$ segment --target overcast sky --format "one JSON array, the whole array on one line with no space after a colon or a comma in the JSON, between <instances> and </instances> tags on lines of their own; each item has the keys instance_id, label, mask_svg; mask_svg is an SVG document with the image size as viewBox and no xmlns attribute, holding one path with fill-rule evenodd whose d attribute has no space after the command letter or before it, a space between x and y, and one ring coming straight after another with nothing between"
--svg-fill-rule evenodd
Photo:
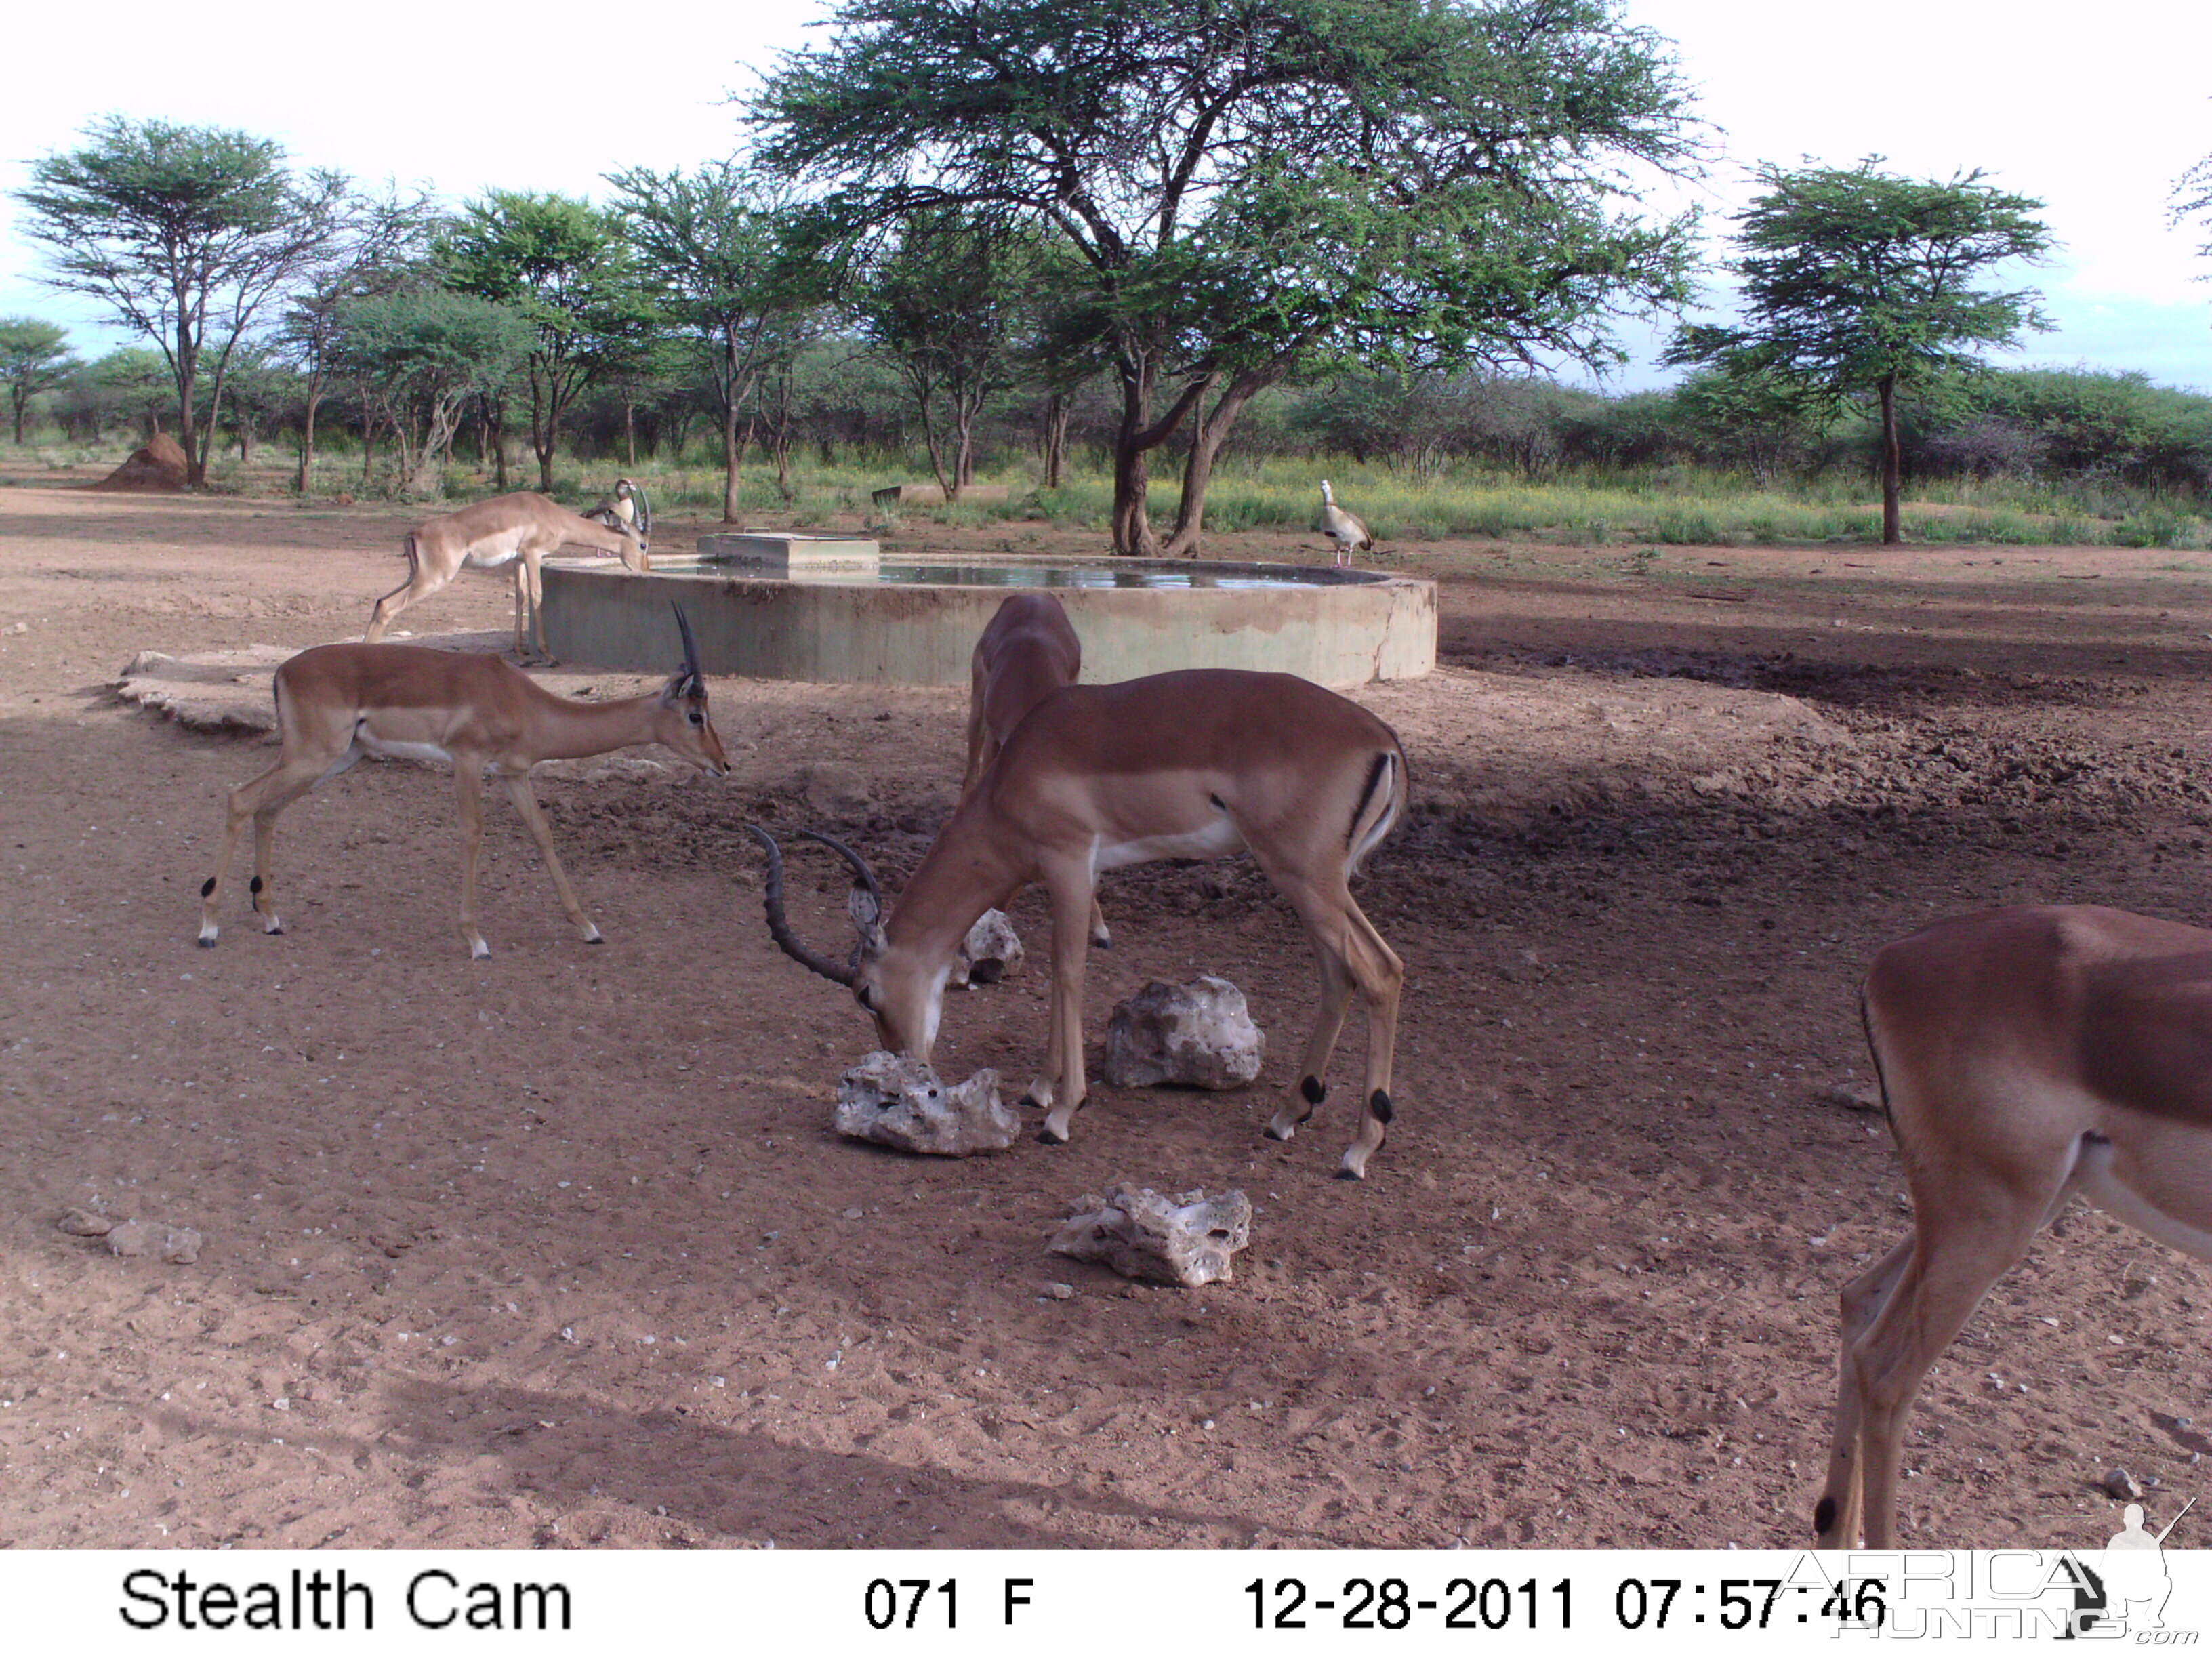
<instances>
[{"instance_id":1,"label":"overcast sky","mask_svg":"<svg viewBox=\"0 0 2212 1659\"><path fill-rule=\"evenodd\" d=\"M1671 39L1728 158L1687 198L1703 204L1717 253L1759 161L1848 165L1876 152L1895 173L1932 179L1979 167L1997 186L2040 198L2062 249L2046 265L2002 278L2041 288L2057 328L2004 362L2141 370L2160 382L2212 391L2212 262L2194 254L2212 226L2167 227L2168 193L2180 173L2212 150L2212 4L2203 0L2108 0L2101 5L1984 4L1956 0L1857 0L1847 6L1784 6L1769 0L1629 0L1630 16ZM106 112L234 127L283 142L298 163L336 166L363 179L427 183L450 201L493 187L597 193L602 173L640 164L665 169L729 154L739 133L726 97L783 49L805 43L821 4L671 1L637 10L563 3L493 7L394 0L368 9L245 1L207 13L140 0L113 0L83 15L27 7L7 31L13 73L0 103L0 192L22 187L33 159L71 147L87 124ZM15 232L13 200L0 203L0 314L35 313L71 325L82 351L116 343L94 310L38 286L36 251ZM1672 378L1649 364L1656 331L1637 332L1638 359L1614 384L1632 389Z\"/></svg>"}]
</instances>

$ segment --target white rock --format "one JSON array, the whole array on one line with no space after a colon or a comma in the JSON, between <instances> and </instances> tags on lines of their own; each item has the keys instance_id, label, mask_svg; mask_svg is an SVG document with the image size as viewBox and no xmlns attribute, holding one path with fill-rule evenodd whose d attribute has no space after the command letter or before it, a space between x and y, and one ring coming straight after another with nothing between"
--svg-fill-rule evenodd
<instances>
[{"instance_id":1,"label":"white rock","mask_svg":"<svg viewBox=\"0 0 2212 1659\"><path fill-rule=\"evenodd\" d=\"M841 1134L928 1155L959 1157L1006 1150L1019 1133L1019 1119L999 1099L996 1071L986 1068L955 1087L944 1085L927 1062L880 1050L869 1054L841 1077L831 1125Z\"/></svg>"},{"instance_id":2,"label":"white rock","mask_svg":"<svg viewBox=\"0 0 2212 1659\"><path fill-rule=\"evenodd\" d=\"M197 1261L203 1237L196 1230L133 1219L118 1224L106 1234L109 1249L118 1257L156 1255L171 1263L188 1264Z\"/></svg>"},{"instance_id":3,"label":"white rock","mask_svg":"<svg viewBox=\"0 0 2212 1659\"><path fill-rule=\"evenodd\" d=\"M1237 1089L1250 1083L1261 1073L1265 1050L1264 1035L1251 1020L1242 991L1224 979L1206 975L1180 987L1153 981L1114 1009L1107 1028L1103 1075L1114 1086L1150 1086L1164 1084L1216 1090Z\"/></svg>"},{"instance_id":4,"label":"white rock","mask_svg":"<svg viewBox=\"0 0 2212 1659\"><path fill-rule=\"evenodd\" d=\"M1025 957L1024 949L1009 918L999 909L986 910L965 936L948 982L956 987L990 984L1018 972Z\"/></svg>"},{"instance_id":5,"label":"white rock","mask_svg":"<svg viewBox=\"0 0 2212 1659\"><path fill-rule=\"evenodd\" d=\"M1249 1243L1252 1206L1242 1190L1231 1190L1209 1200L1201 1189L1169 1198L1126 1180L1115 1182L1105 1195L1088 1193L1076 1202L1074 1213L1048 1241L1049 1251L1076 1259L1103 1261L1126 1278L1193 1287L1233 1278L1232 1257Z\"/></svg>"}]
</instances>

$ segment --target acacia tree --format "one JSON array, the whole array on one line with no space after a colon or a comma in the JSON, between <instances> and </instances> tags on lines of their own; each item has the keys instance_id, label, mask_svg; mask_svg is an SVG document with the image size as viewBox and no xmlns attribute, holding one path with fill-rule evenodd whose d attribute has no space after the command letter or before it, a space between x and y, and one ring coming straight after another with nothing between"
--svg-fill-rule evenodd
<instances>
[{"instance_id":1,"label":"acacia tree","mask_svg":"<svg viewBox=\"0 0 2212 1659\"><path fill-rule=\"evenodd\" d=\"M330 380L329 355L342 306L354 300L392 291L420 270L435 219L430 198L420 190L404 198L393 185L376 197L349 195L340 210L334 235L320 253L305 265L293 283L277 331L279 349L300 372L303 410L294 489L307 493L313 467L317 417Z\"/></svg>"},{"instance_id":2,"label":"acacia tree","mask_svg":"<svg viewBox=\"0 0 2212 1659\"><path fill-rule=\"evenodd\" d=\"M380 407L399 448L401 489L410 494L434 495L441 492L446 459L464 412L471 399L503 381L529 353L534 340L530 324L513 308L471 295L432 288L418 288L347 301L338 308L331 353L333 371L362 385Z\"/></svg>"},{"instance_id":3,"label":"acacia tree","mask_svg":"<svg viewBox=\"0 0 2212 1659\"><path fill-rule=\"evenodd\" d=\"M902 224L846 297L846 305L866 339L902 374L919 415L933 474L949 501L973 480L975 426L988 398L1013 384L1039 267L1032 236L957 210L943 210L916 215Z\"/></svg>"},{"instance_id":4,"label":"acacia tree","mask_svg":"<svg viewBox=\"0 0 2212 1659\"><path fill-rule=\"evenodd\" d=\"M659 313L696 345L722 433L725 475L723 522L737 523L740 414L754 398L764 368L783 337L779 326L801 298L790 249L793 220L789 201L769 183L730 161L706 164L692 173L635 169L606 177L617 193L613 204Z\"/></svg>"},{"instance_id":5,"label":"acacia tree","mask_svg":"<svg viewBox=\"0 0 2212 1659\"><path fill-rule=\"evenodd\" d=\"M167 360L176 389L179 444L186 456L188 483L204 483L210 430L232 351L246 337L261 308L329 244L348 185L343 175L321 169L295 180L280 145L239 131L110 117L94 125L84 149L33 162L31 187L14 193L27 210L24 231L50 251L49 287L98 299L130 326L153 339ZM215 356L204 413L198 399L204 349L213 341Z\"/></svg>"},{"instance_id":6,"label":"acacia tree","mask_svg":"<svg viewBox=\"0 0 2212 1659\"><path fill-rule=\"evenodd\" d=\"M12 408L14 441L19 447L24 444L27 406L31 397L60 385L83 365L67 347L65 329L30 317L0 318L0 381L7 384Z\"/></svg>"},{"instance_id":7,"label":"acacia tree","mask_svg":"<svg viewBox=\"0 0 2212 1659\"><path fill-rule=\"evenodd\" d=\"M1603 324L1613 307L1677 298L1690 252L1688 219L1649 225L1617 215L1635 167L1680 168L1696 152L1686 95L1658 37L1624 23L1608 0L843 0L827 46L789 55L750 106L765 164L814 184L854 230L937 208L988 207L1023 217L1076 250L1121 395L1115 446L1114 548L1127 554L1158 550L1145 507L1150 456L1199 410L1171 551L1194 550L1212 459L1252 396L1296 373L1379 357L1422 368L1551 352L1593 362L1613 356Z\"/></svg>"},{"instance_id":8,"label":"acacia tree","mask_svg":"<svg viewBox=\"0 0 2212 1659\"><path fill-rule=\"evenodd\" d=\"M1759 167L1757 178L1765 189L1736 220L1741 256L1730 268L1741 280L1745 322L1741 328L1697 324L1679 330L1663 361L1674 364L1710 364L1746 382L1765 377L1796 386L1826 404L1871 397L1879 407L1885 545L1901 541L1897 394L1948 373L1976 368L1980 358L1963 347L2011 347L2024 330L2051 326L2035 307L2035 290L1992 291L1973 286L1987 268L2009 259L2037 260L2052 246L2049 230L2033 216L2044 203L1984 185L1980 169L1938 183L1879 173L1877 155L1852 169Z\"/></svg>"},{"instance_id":9,"label":"acacia tree","mask_svg":"<svg viewBox=\"0 0 2212 1659\"><path fill-rule=\"evenodd\" d=\"M541 489L550 491L561 422L579 395L613 362L632 356L638 338L650 332L654 319L616 217L574 198L556 194L495 191L468 205L444 237L441 253L450 288L514 307L531 323L536 337L526 367L531 404L532 446L539 463Z\"/></svg>"}]
</instances>

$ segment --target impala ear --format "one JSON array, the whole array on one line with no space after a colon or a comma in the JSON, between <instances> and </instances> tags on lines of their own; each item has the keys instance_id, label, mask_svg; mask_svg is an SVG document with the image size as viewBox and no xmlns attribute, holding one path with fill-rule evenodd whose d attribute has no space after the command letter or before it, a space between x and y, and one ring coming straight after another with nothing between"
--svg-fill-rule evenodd
<instances>
[{"instance_id":1,"label":"impala ear","mask_svg":"<svg viewBox=\"0 0 2212 1659\"><path fill-rule=\"evenodd\" d=\"M880 924L881 899L878 894L867 885L855 882L848 893L847 907L849 916L864 941L864 947L871 954L882 948L883 933Z\"/></svg>"}]
</instances>

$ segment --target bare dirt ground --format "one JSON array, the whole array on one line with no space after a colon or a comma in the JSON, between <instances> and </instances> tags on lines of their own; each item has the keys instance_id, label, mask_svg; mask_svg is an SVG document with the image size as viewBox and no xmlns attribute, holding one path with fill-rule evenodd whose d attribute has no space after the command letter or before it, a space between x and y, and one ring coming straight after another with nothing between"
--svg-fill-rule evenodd
<instances>
[{"instance_id":1,"label":"bare dirt ground","mask_svg":"<svg viewBox=\"0 0 2212 1659\"><path fill-rule=\"evenodd\" d=\"M1395 562L1443 578L1443 668L1425 682L1360 693L1407 741L1416 805L1360 894L1409 967L1395 1132L1362 1185L1328 1178L1350 1127L1345 1091L1288 1146L1261 1139L1310 1013L1311 969L1291 917L1245 862L1125 872L1103 895L1118 946L1092 959L1090 1030L1145 980L1211 969L1243 984L1273 1043L1261 1087L1212 1097L1098 1087L1070 1146L963 1162L911 1159L837 1140L826 1127L834 1079L868 1044L850 1000L776 952L762 927L749 817L843 830L902 874L948 809L962 763L962 693L715 681L715 717L738 769L726 784L637 767L544 784L555 833L609 943L579 943L512 813L492 807L483 963L460 944L451 785L424 767L367 763L292 809L278 841L281 938L254 930L238 882L217 950L192 945L223 791L267 764L260 738L195 733L114 696L131 657L349 638L400 574L396 511L0 489L0 880L8 920L0 1085L0 1545L382 1546L1780 1546L1807 1541L1832 1401L1836 1290L1908 1224L1855 1021L1855 981L1873 949L1936 915L2030 899L2096 901L2199 921L2209 914L2206 557L2110 550L1588 550L1449 543L1404 548ZM2154 1520L2202 1489L2204 1271L2078 1207L1996 1291L1935 1372L1909 1443L1908 1542L2094 1546L2118 1525L2096 1481L2116 1463L2150 1482ZM1041 1249L1076 1197L1121 1176L1165 1189L1243 1186L1259 1210L1236 1282L1196 1292L1135 1287ZM952 1000L939 1069L1029 1077L1043 1034L1042 975ZM118 1259L55 1224L73 1205L191 1226L206 1238L194 1265ZM405 619L424 631L506 629L507 587L471 575ZM904 544L1092 551L1091 537L1018 526L1003 536L912 528ZM842 884L809 859L793 902L831 946ZM1220 537L1224 555L1322 560L1318 538ZM568 671L555 683L609 695L641 682Z\"/></svg>"}]
</instances>

